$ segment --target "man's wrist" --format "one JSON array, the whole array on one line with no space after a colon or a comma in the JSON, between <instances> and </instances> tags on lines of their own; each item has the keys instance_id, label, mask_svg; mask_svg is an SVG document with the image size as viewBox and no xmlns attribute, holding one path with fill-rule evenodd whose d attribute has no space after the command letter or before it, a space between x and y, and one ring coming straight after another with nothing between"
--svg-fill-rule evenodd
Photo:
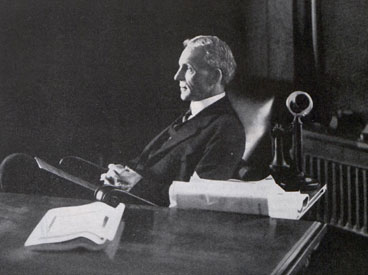
<instances>
[{"instance_id":1,"label":"man's wrist","mask_svg":"<svg viewBox=\"0 0 368 275\"><path fill-rule=\"evenodd\" d=\"M136 172L134 172L133 176L132 174L132 179L130 183L134 186L135 185L143 178L141 175Z\"/></svg>"},{"instance_id":2,"label":"man's wrist","mask_svg":"<svg viewBox=\"0 0 368 275\"><path fill-rule=\"evenodd\" d=\"M138 182L142 180L143 177L138 173L136 171L132 170L127 167L128 168L130 173L128 186L129 186L127 190L129 192Z\"/></svg>"}]
</instances>

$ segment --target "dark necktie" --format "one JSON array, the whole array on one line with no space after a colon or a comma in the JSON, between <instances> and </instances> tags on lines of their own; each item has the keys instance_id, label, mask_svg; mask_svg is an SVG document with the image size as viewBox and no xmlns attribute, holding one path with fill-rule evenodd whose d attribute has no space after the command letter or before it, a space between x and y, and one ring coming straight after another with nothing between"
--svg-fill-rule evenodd
<instances>
[{"instance_id":1,"label":"dark necktie","mask_svg":"<svg viewBox=\"0 0 368 275\"><path fill-rule=\"evenodd\" d=\"M182 126L189 118L191 115L192 114L190 108L181 118L177 119L177 120L173 125L173 129L175 130Z\"/></svg>"},{"instance_id":2,"label":"dark necktie","mask_svg":"<svg viewBox=\"0 0 368 275\"><path fill-rule=\"evenodd\" d=\"M189 118L192 114L191 110L189 109L183 116L182 118L182 122L185 123Z\"/></svg>"}]
</instances>

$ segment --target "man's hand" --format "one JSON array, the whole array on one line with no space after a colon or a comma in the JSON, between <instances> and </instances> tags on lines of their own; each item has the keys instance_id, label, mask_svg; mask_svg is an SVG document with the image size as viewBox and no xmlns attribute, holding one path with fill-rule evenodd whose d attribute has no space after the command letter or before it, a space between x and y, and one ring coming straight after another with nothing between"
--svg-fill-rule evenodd
<instances>
[{"instance_id":1,"label":"man's hand","mask_svg":"<svg viewBox=\"0 0 368 275\"><path fill-rule=\"evenodd\" d=\"M118 164L109 164L107 173L102 174L100 178L100 180L104 182L105 185L113 185L118 187L126 191L130 191L135 185L138 181L142 179L142 176L133 170L126 166L125 166Z\"/></svg>"}]
</instances>

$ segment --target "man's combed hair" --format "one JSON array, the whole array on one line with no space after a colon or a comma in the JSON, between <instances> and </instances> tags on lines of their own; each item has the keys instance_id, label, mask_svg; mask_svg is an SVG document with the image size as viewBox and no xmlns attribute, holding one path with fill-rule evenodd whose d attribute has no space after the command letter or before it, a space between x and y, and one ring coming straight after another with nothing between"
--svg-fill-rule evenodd
<instances>
[{"instance_id":1,"label":"man's combed hair","mask_svg":"<svg viewBox=\"0 0 368 275\"><path fill-rule=\"evenodd\" d=\"M216 36L207 36L201 35L195 37L191 39L188 39L183 42L184 47L189 47L193 48L200 47L205 51L205 61L210 67L215 68L219 68L222 72L223 76L222 80L223 84L228 84L233 78L235 74L236 68L236 63L231 50L229 46L223 41Z\"/></svg>"}]
</instances>

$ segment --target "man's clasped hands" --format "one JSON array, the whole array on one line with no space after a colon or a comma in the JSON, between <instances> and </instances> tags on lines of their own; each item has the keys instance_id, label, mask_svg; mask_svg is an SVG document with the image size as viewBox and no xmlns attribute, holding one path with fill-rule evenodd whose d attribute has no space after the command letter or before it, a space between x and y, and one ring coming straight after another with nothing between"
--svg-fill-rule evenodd
<instances>
[{"instance_id":1,"label":"man's clasped hands","mask_svg":"<svg viewBox=\"0 0 368 275\"><path fill-rule=\"evenodd\" d=\"M116 186L126 191L130 191L142 178L142 176L135 171L128 167L120 164L109 164L108 167L108 171L105 173L101 174L100 180L103 181L104 186L105 185L111 185Z\"/></svg>"}]
</instances>

